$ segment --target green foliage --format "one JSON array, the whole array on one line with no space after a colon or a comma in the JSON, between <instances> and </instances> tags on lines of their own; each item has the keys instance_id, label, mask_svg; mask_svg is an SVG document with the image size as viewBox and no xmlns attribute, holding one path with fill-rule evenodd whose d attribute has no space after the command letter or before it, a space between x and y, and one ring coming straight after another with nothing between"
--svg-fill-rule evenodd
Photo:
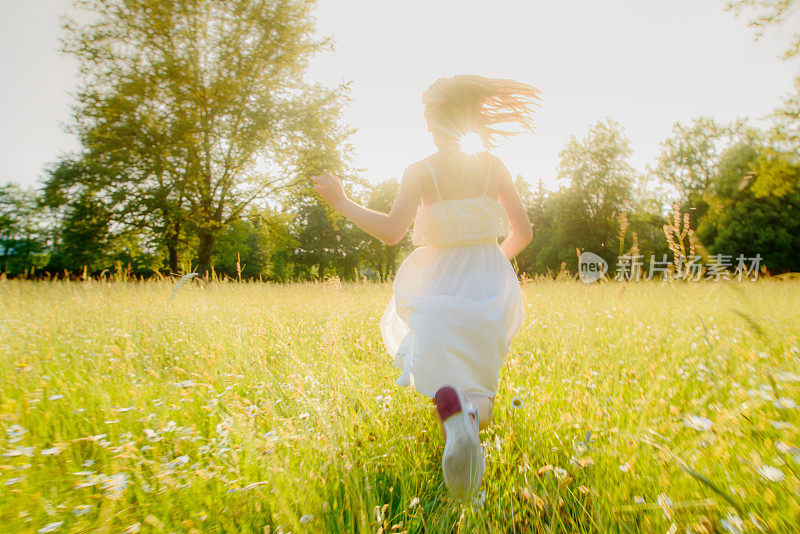
<instances>
[{"instance_id":1,"label":"green foliage","mask_svg":"<svg viewBox=\"0 0 800 534\"><path fill-rule=\"evenodd\" d=\"M390 281L394 276L399 266L402 254L411 248L411 240L409 231L399 243L393 246L389 246L370 236L366 236L365 241L362 246L363 250L363 263L377 274L376 279L380 281ZM382 182L369 189L367 201L365 204L367 208L385 213L389 213L399 190L399 180L391 179Z\"/></svg>"},{"instance_id":2,"label":"green foliage","mask_svg":"<svg viewBox=\"0 0 800 534\"><path fill-rule=\"evenodd\" d=\"M777 26L786 26L792 28L797 28L798 9L800 4L797 0L728 0L727 9L733 12L738 16L746 12L748 16L748 25L755 30L755 40L762 39L768 27ZM787 60L800 54L800 32L795 32L792 36L790 43L783 53L783 59Z\"/></svg>"},{"instance_id":3,"label":"green foliage","mask_svg":"<svg viewBox=\"0 0 800 534\"><path fill-rule=\"evenodd\" d=\"M671 134L661 145L661 153L657 161L653 174L664 183L672 187L678 195L676 199L683 211L690 207L699 208L701 216L707 207L702 202L702 194L710 184L719 157L720 143L727 129L709 117L694 118L688 126L677 122L673 127Z\"/></svg>"},{"instance_id":4,"label":"green foliage","mask_svg":"<svg viewBox=\"0 0 800 534\"><path fill-rule=\"evenodd\" d=\"M282 189L293 189L321 164L338 172L342 167L342 141L350 134L337 123L346 85L331 89L302 80L310 58L331 45L331 38L316 40L312 10L315 2L296 0L277 3L261 0L174 2L163 0L84 0L77 4L88 11L88 23L69 21L63 49L79 60L83 76L73 123L86 153L80 156L105 171L93 174L92 188L107 195L118 209L114 221L152 230L161 244L169 248L171 269L176 270L178 246L190 221L197 235L199 270L210 268L215 238L226 225L240 218L252 202L274 196Z\"/></svg>"},{"instance_id":5,"label":"green foliage","mask_svg":"<svg viewBox=\"0 0 800 534\"><path fill-rule=\"evenodd\" d=\"M291 252L295 242L288 234L288 217L266 210L252 209L246 218L232 222L225 227L215 242L214 257L214 267L216 272L235 278L251 278L284 280L287 276L284 257Z\"/></svg>"},{"instance_id":6,"label":"green foliage","mask_svg":"<svg viewBox=\"0 0 800 534\"><path fill-rule=\"evenodd\" d=\"M103 202L97 198L96 194L89 190L86 190L69 203L60 227L50 266L58 271L70 267L81 267L85 265L88 271L92 273L111 266L113 262L110 256L110 245L111 239L109 211Z\"/></svg>"},{"instance_id":7,"label":"green foliage","mask_svg":"<svg viewBox=\"0 0 800 534\"><path fill-rule=\"evenodd\" d=\"M800 194L765 186L766 181L761 174L765 161L764 148L754 143L742 142L727 149L722 156L718 172L705 196L709 205L708 214L700 221L698 232L701 242L706 243L715 254L733 255L734 262L740 254L750 258L760 253L763 264L772 272L797 271L800 267L797 255L800 245Z\"/></svg>"},{"instance_id":8,"label":"green foliage","mask_svg":"<svg viewBox=\"0 0 800 534\"><path fill-rule=\"evenodd\" d=\"M25 190L14 184L0 185L0 271L8 276L18 275L33 267L38 268L44 266L47 260L46 237L46 229L44 225L44 215L40 208L36 192L31 189Z\"/></svg>"},{"instance_id":9,"label":"green foliage","mask_svg":"<svg viewBox=\"0 0 800 534\"><path fill-rule=\"evenodd\" d=\"M797 159L797 154L791 153L779 152L773 149L765 148L754 165L753 172L756 178L752 186L753 194L758 198L770 196L783 197L798 190L800 182L800 163Z\"/></svg>"},{"instance_id":10,"label":"green foliage","mask_svg":"<svg viewBox=\"0 0 800 534\"><path fill-rule=\"evenodd\" d=\"M613 275L619 253L629 253L636 242L635 252L646 257L664 254L667 250L662 231L663 219L660 200L649 190L643 177L638 175L628 161L631 152L629 143L620 125L609 119L593 126L587 137L579 141L573 137L561 153L560 177L570 180L569 184L552 193L547 192L540 180L536 190L532 192L527 185L517 181L517 187L527 209L533 232L532 240L517 258L518 270L529 275L562 272L562 265L574 273L577 269L578 255L576 249L597 253L607 261ZM620 218L623 214L629 225L630 237L624 231L620 237Z\"/></svg>"},{"instance_id":11,"label":"green foliage","mask_svg":"<svg viewBox=\"0 0 800 534\"><path fill-rule=\"evenodd\" d=\"M559 178L569 180L569 184L560 195L560 207L554 214L556 238L560 245L560 261L565 261L573 272L577 270L577 256L574 252L575 248L591 251L601 256L611 265L615 265L617 222L618 215L629 207L633 199L633 187L637 177L636 172L628 161L631 154L630 144L620 124L608 118L592 126L587 137L579 140L572 136L560 155Z\"/></svg>"}]
</instances>

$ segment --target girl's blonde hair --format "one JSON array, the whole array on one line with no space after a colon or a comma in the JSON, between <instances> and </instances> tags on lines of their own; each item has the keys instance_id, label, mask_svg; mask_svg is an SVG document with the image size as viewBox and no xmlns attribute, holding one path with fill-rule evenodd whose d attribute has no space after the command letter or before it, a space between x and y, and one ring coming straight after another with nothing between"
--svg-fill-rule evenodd
<instances>
[{"instance_id":1,"label":"girl's blonde hair","mask_svg":"<svg viewBox=\"0 0 800 534\"><path fill-rule=\"evenodd\" d=\"M522 132L510 131L493 128L497 124L517 124L527 131L533 131L532 106L538 106L540 98L540 91L529 85L507 79L494 79L476 75L457 75L449 78L441 77L423 92L422 101L425 106L425 115L435 127L458 139L468 132L475 132L480 136L485 146L492 148L497 146L497 136L509 137Z\"/></svg>"}]
</instances>

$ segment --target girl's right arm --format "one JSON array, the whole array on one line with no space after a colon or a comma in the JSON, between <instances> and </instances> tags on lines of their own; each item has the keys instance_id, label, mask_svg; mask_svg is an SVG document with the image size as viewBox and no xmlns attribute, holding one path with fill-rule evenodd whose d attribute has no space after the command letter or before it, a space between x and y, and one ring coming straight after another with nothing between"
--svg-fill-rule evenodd
<instances>
[{"instance_id":1,"label":"girl's right arm","mask_svg":"<svg viewBox=\"0 0 800 534\"><path fill-rule=\"evenodd\" d=\"M499 177L501 186L498 195L498 200L506 210L509 218L510 228L509 235L501 242L500 247L506 256L510 260L523 250L532 238L532 232L530 220L512 180L510 173L501 160L495 158L493 162L492 174Z\"/></svg>"}]
</instances>

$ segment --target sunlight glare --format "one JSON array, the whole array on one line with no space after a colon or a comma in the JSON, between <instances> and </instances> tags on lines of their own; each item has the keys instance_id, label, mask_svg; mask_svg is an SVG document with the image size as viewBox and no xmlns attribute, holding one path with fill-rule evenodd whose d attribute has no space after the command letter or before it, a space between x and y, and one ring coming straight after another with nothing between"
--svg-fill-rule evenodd
<instances>
[{"instance_id":1,"label":"sunlight glare","mask_svg":"<svg viewBox=\"0 0 800 534\"><path fill-rule=\"evenodd\" d=\"M461 150L467 154L472 155L484 150L483 144L480 137L477 133L471 132L467 132L461 139L459 143Z\"/></svg>"}]
</instances>

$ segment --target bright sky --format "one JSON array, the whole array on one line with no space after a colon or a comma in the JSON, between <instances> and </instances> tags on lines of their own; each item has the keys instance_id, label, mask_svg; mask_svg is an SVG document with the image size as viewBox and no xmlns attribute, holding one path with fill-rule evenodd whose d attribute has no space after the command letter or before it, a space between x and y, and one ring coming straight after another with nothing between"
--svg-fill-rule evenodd
<instances>
[{"instance_id":1,"label":"bright sky","mask_svg":"<svg viewBox=\"0 0 800 534\"><path fill-rule=\"evenodd\" d=\"M661 143L675 122L706 114L725 122L740 116L760 117L770 112L791 88L799 64L783 62L777 57L788 41L787 34L774 33L755 44L745 22L724 10L725 0L679 0L665 1L617 0L575 0L568 2L475 1L471 0L380 2L364 0L320 0L316 15L320 34L334 36L336 50L316 58L308 77L329 84L352 79L351 100L343 119L358 131L352 139L355 150L353 163L373 182L400 176L407 165L436 150L422 116L421 93L436 77L467 73L514 79L533 85L543 92L542 108L537 116L537 134L519 136L495 151L514 175L521 174L532 183L541 177L549 187L556 187L558 156L571 134L582 138L593 123L609 115L621 123L633 145L633 165L642 171L655 160ZM58 54L59 17L71 3L65 0L32 0L24 2L0 1L0 70L5 76L0 88L0 181L33 184L44 175L43 166L77 145L59 126L70 119L71 96L77 74L73 60Z\"/></svg>"}]
</instances>

